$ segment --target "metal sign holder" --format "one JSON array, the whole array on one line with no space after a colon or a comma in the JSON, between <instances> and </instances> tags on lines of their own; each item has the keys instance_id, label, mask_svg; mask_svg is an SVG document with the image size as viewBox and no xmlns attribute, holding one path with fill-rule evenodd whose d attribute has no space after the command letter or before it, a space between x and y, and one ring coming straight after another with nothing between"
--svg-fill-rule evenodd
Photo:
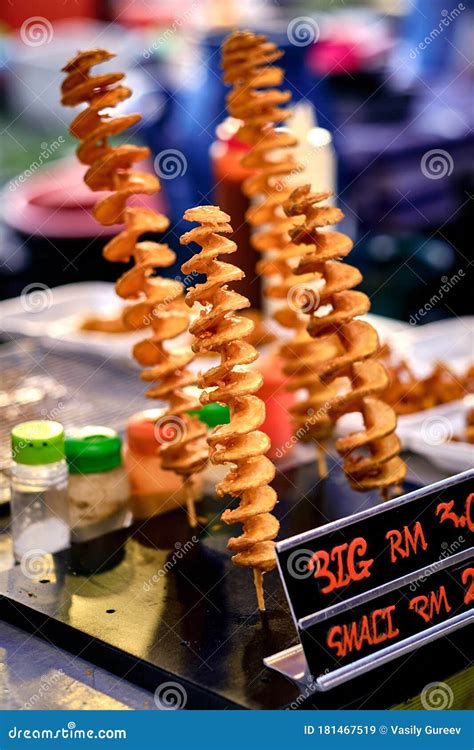
<instances>
[{"instance_id":1,"label":"metal sign holder","mask_svg":"<svg viewBox=\"0 0 474 750\"><path fill-rule=\"evenodd\" d=\"M373 653L355 660L350 664L329 670L315 678L311 673L301 643L265 658L263 662L267 667L290 679L299 686L310 684L315 691L324 692L336 687L453 632L474 622L474 610L470 609ZM333 530L338 530L355 522L409 502L429 492L443 490L470 478L474 479L473 469L408 494L367 510L278 542L276 546L278 552L322 535ZM331 615L349 610L380 595L430 574L429 570L434 564L420 569L356 596L300 619L296 618L279 559L277 554L278 568L298 635L311 623L329 618ZM436 563L436 570L442 570L474 557L474 547L470 548Z\"/></svg>"}]
</instances>

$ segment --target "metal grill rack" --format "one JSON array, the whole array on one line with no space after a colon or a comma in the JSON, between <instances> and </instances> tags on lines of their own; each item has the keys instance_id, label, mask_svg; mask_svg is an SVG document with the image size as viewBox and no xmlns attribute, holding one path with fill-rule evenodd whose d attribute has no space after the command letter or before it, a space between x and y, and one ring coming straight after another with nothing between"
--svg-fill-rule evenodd
<instances>
[{"instance_id":1,"label":"metal grill rack","mask_svg":"<svg viewBox=\"0 0 474 750\"><path fill-rule=\"evenodd\" d=\"M103 424L122 432L128 416L151 405L144 395L144 387L131 363L120 362L115 359L101 359L95 355L88 355L66 352L62 349L54 350L54 343L48 342L48 348L36 339L23 338L4 345L0 349L0 466L4 469L8 465L10 432L13 425L21 421L32 419L53 419L62 423L66 429L75 425Z\"/></svg>"}]
</instances>

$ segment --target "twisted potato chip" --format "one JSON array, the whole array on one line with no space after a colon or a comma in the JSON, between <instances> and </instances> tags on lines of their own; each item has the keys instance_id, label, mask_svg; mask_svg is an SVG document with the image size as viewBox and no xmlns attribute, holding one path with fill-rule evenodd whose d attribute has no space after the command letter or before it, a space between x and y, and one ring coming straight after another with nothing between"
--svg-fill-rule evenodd
<instances>
[{"instance_id":1,"label":"twisted potato chip","mask_svg":"<svg viewBox=\"0 0 474 750\"><path fill-rule=\"evenodd\" d=\"M159 422L163 443L160 453L163 468L182 475L186 490L189 521L192 527L197 525L192 476L203 469L208 453L204 438L206 430L204 424L187 413L199 406L199 401L185 391L186 387L195 384L196 376L187 368L194 355L187 350L165 348L165 343L185 332L189 326L189 313L184 302L183 286L180 282L156 275L156 269L169 267L175 260L175 254L167 245L148 240L140 241L142 235L149 232L164 232L170 224L166 216L144 207L131 207L126 204L131 196L141 194L152 195L160 190L160 182L155 175L133 169L133 165L149 156L149 148L127 144L113 146L108 139L121 133L142 118L137 114L114 116L104 112L130 96L132 91L121 83L124 73L89 74L92 67L115 56L102 48L78 53L63 69L67 75L62 85L62 103L67 106L87 105L72 122L70 132L82 142L77 150L79 161L89 166L84 179L92 191L111 191L109 195L97 202L93 212L97 221L103 225L124 224L124 229L104 246L104 257L113 262L128 262L133 258L135 265L116 281L116 291L121 298L133 301L124 309L123 320L126 330L151 329L151 336L135 345L133 355L140 365L146 368L141 375L142 380L152 383L145 395L167 402L167 410Z\"/></svg>"},{"instance_id":2,"label":"twisted potato chip","mask_svg":"<svg viewBox=\"0 0 474 750\"><path fill-rule=\"evenodd\" d=\"M424 377L420 378L416 376L412 368L406 359L400 358L385 343L375 355L384 364L389 376L389 384L382 394L384 400L392 406L398 415L410 414L463 398L467 393L474 392L474 365L468 365L464 372L453 371L448 364L442 361L436 362L429 373Z\"/></svg>"},{"instance_id":3,"label":"twisted potato chip","mask_svg":"<svg viewBox=\"0 0 474 750\"><path fill-rule=\"evenodd\" d=\"M210 352L220 355L220 363L200 376L200 384L204 390L201 396L201 403L217 402L227 404L230 411L230 423L216 428L208 435L211 461L216 464L232 464L236 465L216 487L219 497L229 494L239 498L239 506L234 510L226 509L221 518L226 524L243 523L243 534L230 539L228 547L234 553L233 562L238 565L253 568L259 608L265 610L263 591L263 574L275 567L274 540L278 533L279 523L271 513L277 501L276 493L269 485L275 475L274 465L265 455L270 447L269 437L259 429L265 418L265 405L256 395L262 384L262 376L258 372L244 368L258 358L257 350L245 339L253 330L253 321L237 314L251 304L246 297L230 289L228 285L243 278L243 272L235 266L218 258L235 252L236 244L224 236L231 233L230 217L215 206L202 206L186 210L184 220L200 224L181 237L181 244L198 243L203 248L182 266L183 274L197 273L206 275L206 281L187 290L186 303L191 306L197 301L200 305L200 316L191 324L190 331L194 338L193 350L197 353Z\"/></svg>"},{"instance_id":4,"label":"twisted potato chip","mask_svg":"<svg viewBox=\"0 0 474 750\"><path fill-rule=\"evenodd\" d=\"M314 273L324 280L309 323L309 332L326 352L317 372L323 381L336 388L330 403L330 411L337 417L350 412L361 412L365 429L336 440L336 448L344 458L343 468L353 489L363 491L379 488L387 498L391 488L399 485L405 477L406 466L399 456L400 442L395 433L397 416L390 406L373 396L386 388L388 381L387 373L381 363L370 357L378 350L379 344L376 332L369 323L355 318L369 311L370 303L366 294L353 290L363 278L357 269L338 260L349 254L353 244L350 239L339 232L321 232L320 227L337 223L340 218L339 211L320 205L321 195L312 193L308 184L292 192L286 206L287 215L304 213L304 224L291 231L293 242L313 250L305 255L298 269L303 275Z\"/></svg>"}]
</instances>

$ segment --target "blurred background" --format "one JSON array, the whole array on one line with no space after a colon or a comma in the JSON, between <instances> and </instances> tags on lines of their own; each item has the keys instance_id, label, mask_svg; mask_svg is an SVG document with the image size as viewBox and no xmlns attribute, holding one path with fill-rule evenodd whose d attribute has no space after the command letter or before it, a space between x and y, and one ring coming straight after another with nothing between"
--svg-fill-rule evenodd
<instances>
[{"instance_id":1,"label":"blurred background","mask_svg":"<svg viewBox=\"0 0 474 750\"><path fill-rule=\"evenodd\" d=\"M424 312L422 323L472 310L467 270L471 256L472 198L474 193L473 92L474 0L403 0L274 2L269 0L80 0L15 2L4 0L0 14L0 299L8 299L33 289L87 281L112 281L124 270L100 257L107 233L89 215L95 197L82 183L83 169L74 157L75 146L67 127L75 112L60 106L61 66L80 49L102 46L117 53L108 69L125 71L134 96L121 105L122 112L140 112L144 118L127 136L152 148L152 167L162 180L161 207L172 220L165 240L177 250L183 211L194 204L216 202L232 212L240 246L253 264L244 217L246 205L240 193L242 145L234 138L235 122L226 119L224 86L220 76L219 44L230 28L262 29L285 50L286 85L292 90L295 114L292 126L301 140L301 159L314 188L332 187L345 216L343 229L355 239L354 263L363 269L365 290L371 295L373 312L408 321L456 275L456 289ZM253 307L261 307L259 282L253 277L248 280ZM169 269L170 275L179 276L179 266Z\"/></svg>"},{"instance_id":2,"label":"blurred background","mask_svg":"<svg viewBox=\"0 0 474 750\"><path fill-rule=\"evenodd\" d=\"M362 270L376 325L381 340L401 359L389 368L390 386L382 396L395 407L411 484L420 486L474 466L474 390L474 317L462 317L472 313L472 257L474 177L473 94L474 0L0 0L0 504L0 573L13 565L9 523L11 453L10 432L14 425L30 419L57 420L68 430L87 427L93 439L105 427L123 434L127 469L140 518L171 508L181 482L172 472L162 472L158 451L165 439L156 429L164 415L162 401L147 399L131 355L132 343L145 335L120 329L121 302L111 284L126 269L102 259L102 247L121 227L98 225L90 212L99 195L86 187L68 126L79 110L60 105L61 67L80 50L105 47L117 56L93 72L124 71L133 95L113 111L142 114L142 120L125 134L126 140L150 147L149 169L161 178L162 191L145 199L170 217L170 228L162 238L179 254L176 265L159 271L178 278L187 251L179 245L184 210L197 204L217 203L231 215L239 250L234 260L246 270L244 291L255 309L267 312L245 218L247 204L240 187L246 174L239 164L245 149L235 136L239 123L227 117L220 65L220 44L230 30L251 28L265 33L284 50L285 86L292 91L294 117L289 124L301 142L297 156L306 173L294 176L295 184L308 180L316 191L331 189L345 216L341 227L356 243L349 261ZM299 509L298 526L284 527L285 536L381 502L377 493L346 493L341 474L328 486L317 475L313 443L296 445L289 411L297 397L287 389L269 320L252 312L260 327L256 326L267 418L261 428L270 435L281 497ZM108 694L128 705L154 706L150 695L138 698L115 680L112 685L84 662L72 670L70 658L59 660L58 651L2 624L2 698L6 706L33 707L104 706ZM50 607L55 600L81 628L98 605L108 619L115 609L105 609L103 579L78 595L84 584L55 563L42 583L56 582L42 591ZM131 600L128 587L149 576L129 572L153 558L149 549L128 554L113 594ZM171 548L182 526L179 514L171 515L171 525L136 537L139 545ZM179 580L166 590L163 606L146 607L157 623L140 629L145 638L159 638L163 611L168 621L168 590L184 597L186 585ZM220 557L211 546L203 567L190 560L212 583L223 580ZM99 488L87 492L87 501L102 510L107 531L116 520ZM218 469L210 464L204 476L205 493L214 495ZM241 654L244 665L260 648L253 634ZM224 534L213 508L206 538ZM74 579L72 608L63 582ZM281 517L293 521L293 509L282 503ZM455 707L462 707L463 690L457 685ZM251 680L252 703L261 688ZM207 618L208 596L203 594L203 621ZM103 548L100 544L94 548L95 567ZM180 603L179 621L190 627ZM458 549L454 545L441 553L440 560ZM194 610L198 587L191 581ZM228 596L217 589L219 607ZM56 684L42 673L62 676ZM179 642L189 648L188 631ZM341 459L330 456L330 470ZM30 606L43 602L33 594ZM184 286L196 283L190 273Z\"/></svg>"}]
</instances>

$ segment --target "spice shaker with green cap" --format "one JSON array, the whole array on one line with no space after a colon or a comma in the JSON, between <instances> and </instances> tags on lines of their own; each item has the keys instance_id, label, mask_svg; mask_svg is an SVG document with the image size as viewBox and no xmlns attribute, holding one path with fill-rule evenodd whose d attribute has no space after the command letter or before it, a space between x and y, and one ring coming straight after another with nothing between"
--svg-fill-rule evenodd
<instances>
[{"instance_id":1,"label":"spice shaker with green cap","mask_svg":"<svg viewBox=\"0 0 474 750\"><path fill-rule=\"evenodd\" d=\"M19 423L12 431L11 501L13 550L15 559L25 563L26 569L34 571L35 567L34 554L38 557L45 553L53 553L68 547L70 543L70 533L67 494L68 473L64 450L64 433L62 425L54 421L42 420Z\"/></svg>"},{"instance_id":2,"label":"spice shaker with green cap","mask_svg":"<svg viewBox=\"0 0 474 750\"><path fill-rule=\"evenodd\" d=\"M124 526L128 513L129 487L127 475L122 465L122 440L115 430L102 426L90 425L68 431L65 442L66 457L69 469L69 485L68 489L69 507L73 541L84 541Z\"/></svg>"}]
</instances>

